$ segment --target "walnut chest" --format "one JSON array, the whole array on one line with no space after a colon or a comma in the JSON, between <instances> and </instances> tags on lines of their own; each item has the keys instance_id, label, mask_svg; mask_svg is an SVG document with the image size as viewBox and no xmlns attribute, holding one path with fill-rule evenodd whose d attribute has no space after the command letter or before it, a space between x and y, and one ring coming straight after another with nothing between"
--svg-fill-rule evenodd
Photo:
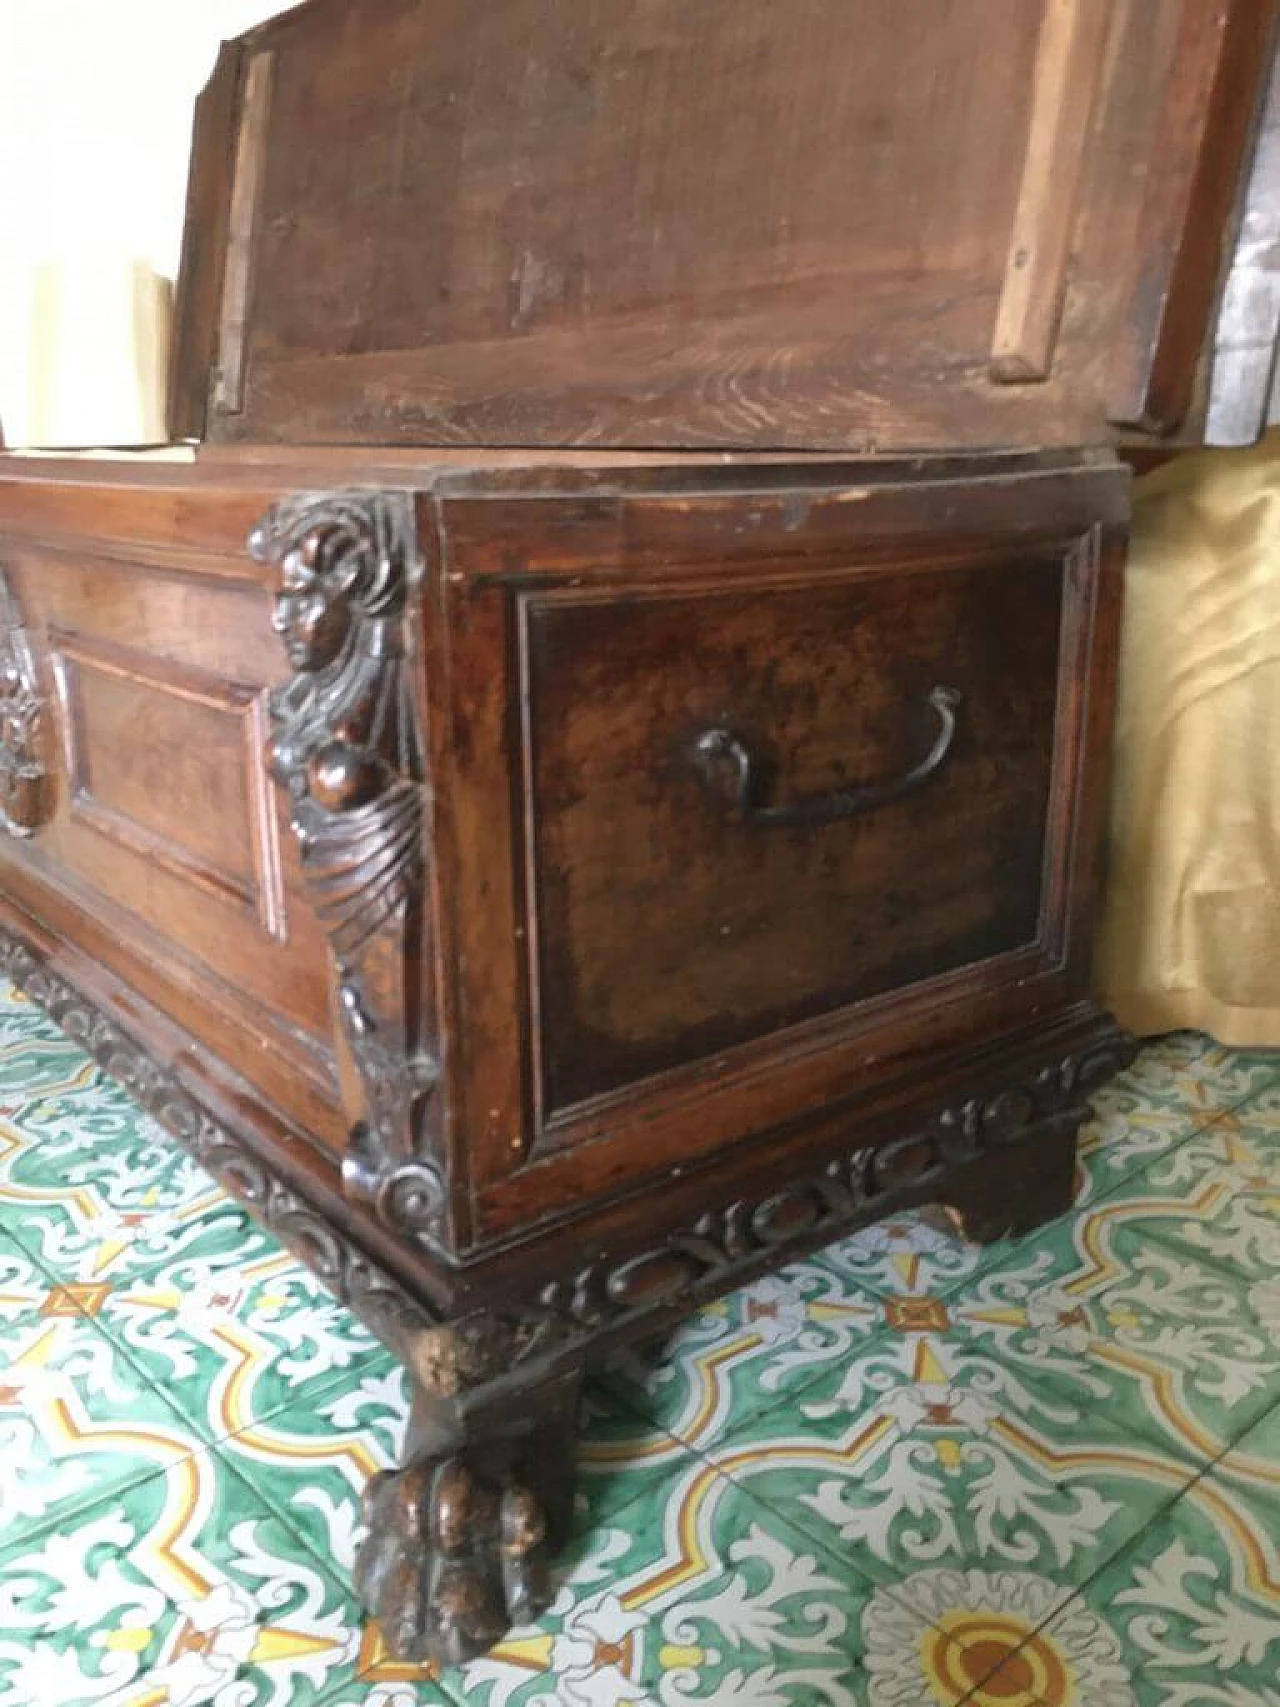
<instances>
[{"instance_id":1,"label":"walnut chest","mask_svg":"<svg viewBox=\"0 0 1280 1707\"><path fill-rule=\"evenodd\" d=\"M1274 8L1171 0L798 0L555 0L314 0L226 48L198 109L173 370L174 436L200 441L189 461L0 459L0 963L403 1355L416 1398L404 1466L372 1483L357 1584L398 1654L462 1659L542 1608L569 1504L574 1410L582 1372L610 1349L800 1251L902 1206L938 1203L975 1239L1028 1228L1066 1207L1088 1094L1130 1047L1090 998L1089 957L1115 676L1130 478L1116 445L1197 442L1227 368L1214 358Z\"/></svg>"}]
</instances>

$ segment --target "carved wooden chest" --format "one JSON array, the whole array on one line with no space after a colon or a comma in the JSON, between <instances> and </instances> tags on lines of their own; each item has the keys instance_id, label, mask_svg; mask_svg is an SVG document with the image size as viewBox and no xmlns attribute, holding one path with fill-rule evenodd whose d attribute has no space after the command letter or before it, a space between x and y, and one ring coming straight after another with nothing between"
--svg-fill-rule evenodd
<instances>
[{"instance_id":1,"label":"carved wooden chest","mask_svg":"<svg viewBox=\"0 0 1280 1707\"><path fill-rule=\"evenodd\" d=\"M465 1658L541 1607L571 1491L572 1429L581 1373L622 1337L656 1332L699 1301L892 1209L935 1201L977 1239L1029 1227L1066 1206L1088 1093L1129 1048L1089 998L1089 949L1115 670L1129 476L1109 445L1123 425L1196 437L1212 368L1213 318L1271 7L960 0L887 8L857 0L461 4L317 0L227 49L198 115L175 369L176 427L212 439L189 463L0 460L0 963L404 1356L416 1398L405 1465L373 1485L358 1584L399 1654Z\"/></svg>"}]
</instances>

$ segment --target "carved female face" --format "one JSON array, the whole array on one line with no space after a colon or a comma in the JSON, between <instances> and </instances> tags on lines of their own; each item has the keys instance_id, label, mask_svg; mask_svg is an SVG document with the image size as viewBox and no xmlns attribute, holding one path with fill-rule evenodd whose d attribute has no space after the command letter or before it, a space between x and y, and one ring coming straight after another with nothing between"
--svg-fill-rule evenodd
<instances>
[{"instance_id":1,"label":"carved female face","mask_svg":"<svg viewBox=\"0 0 1280 1707\"><path fill-rule=\"evenodd\" d=\"M351 620L347 599L327 586L302 551L294 550L285 555L281 565L281 583L272 617L272 626L281 639L290 662L295 671L315 672L338 658Z\"/></svg>"}]
</instances>

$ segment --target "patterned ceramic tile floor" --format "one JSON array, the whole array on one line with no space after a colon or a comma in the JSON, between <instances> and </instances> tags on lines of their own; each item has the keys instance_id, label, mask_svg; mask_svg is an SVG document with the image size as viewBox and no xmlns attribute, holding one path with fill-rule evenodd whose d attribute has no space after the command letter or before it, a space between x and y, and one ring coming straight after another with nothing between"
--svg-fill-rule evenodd
<instances>
[{"instance_id":1,"label":"patterned ceramic tile floor","mask_svg":"<svg viewBox=\"0 0 1280 1707\"><path fill-rule=\"evenodd\" d=\"M1280 1707L1280 1056L1237 1055L1185 1034L1160 1041L1104 1093L1084 1140L1075 1214L1025 1240L978 1251L911 1215L872 1229L702 1311L659 1353L626 1357L590 1389L576 1529L554 1608L478 1664L437 1675L392 1663L353 1602L348 1581L363 1480L396 1454L405 1418L403 1382L392 1360L26 1002L0 985L0 1707L420 1707L621 1707L819 1707Z\"/></svg>"}]
</instances>

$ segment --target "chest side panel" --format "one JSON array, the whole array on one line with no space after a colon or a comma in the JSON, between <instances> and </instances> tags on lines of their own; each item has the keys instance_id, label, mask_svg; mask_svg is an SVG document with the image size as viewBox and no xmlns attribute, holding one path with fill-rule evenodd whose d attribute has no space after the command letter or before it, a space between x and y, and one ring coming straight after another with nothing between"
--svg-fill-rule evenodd
<instances>
[{"instance_id":1,"label":"chest side panel","mask_svg":"<svg viewBox=\"0 0 1280 1707\"><path fill-rule=\"evenodd\" d=\"M1087 990L1087 931L1116 627L1123 478L1110 474L751 494L448 503L439 615L446 632L439 867L455 968L455 1114L466 1137L482 1235L759 1136L773 1124L865 1095L933 1055L1065 1009Z\"/></svg>"}]
</instances>

